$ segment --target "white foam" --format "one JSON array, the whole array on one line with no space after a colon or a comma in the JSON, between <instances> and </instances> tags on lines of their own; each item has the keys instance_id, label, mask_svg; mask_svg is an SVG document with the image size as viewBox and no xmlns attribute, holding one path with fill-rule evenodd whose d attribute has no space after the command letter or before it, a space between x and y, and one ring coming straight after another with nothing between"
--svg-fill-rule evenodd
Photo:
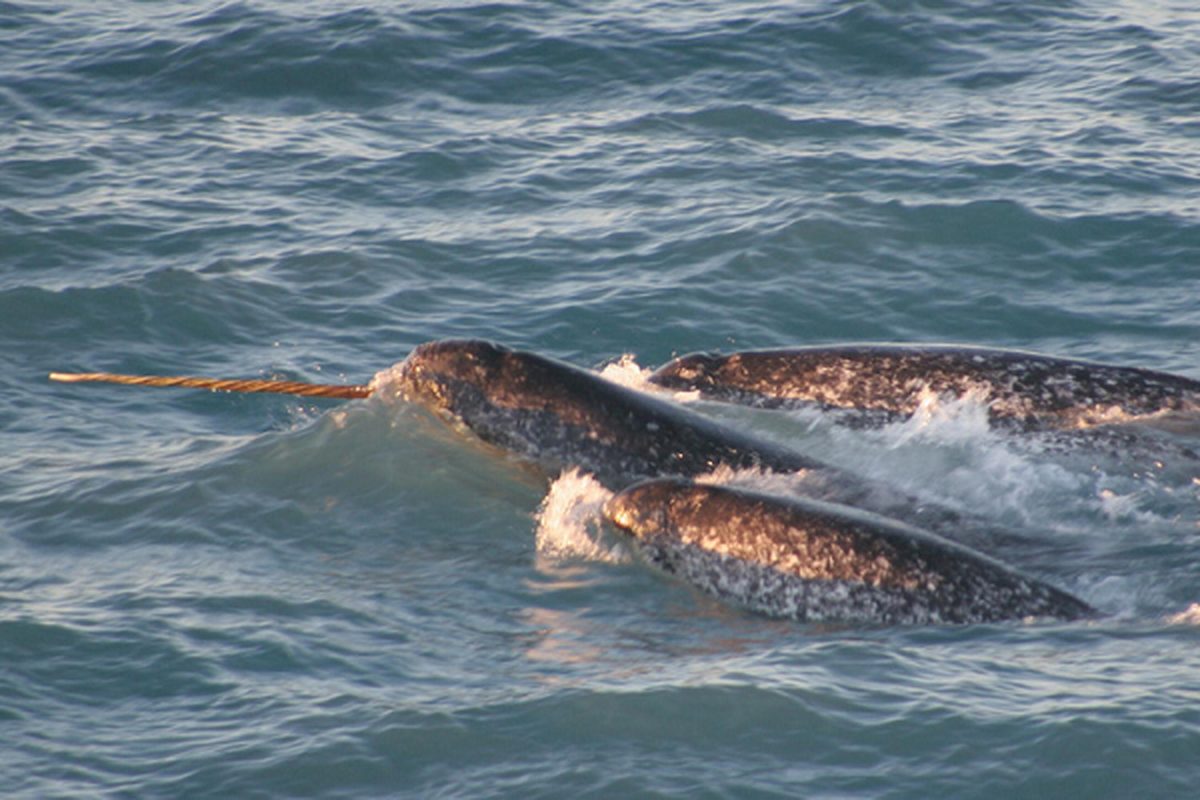
<instances>
[{"instance_id":1,"label":"white foam","mask_svg":"<svg viewBox=\"0 0 1200 800\"><path fill-rule=\"evenodd\" d=\"M1110 488L1101 488L1097 493L1101 510L1105 517L1111 521L1124 521L1151 522L1155 521L1154 515L1143 512L1140 506L1142 493L1136 492L1121 494Z\"/></svg>"},{"instance_id":2,"label":"white foam","mask_svg":"<svg viewBox=\"0 0 1200 800\"><path fill-rule=\"evenodd\" d=\"M992 429L988 420L988 405L977 392L951 400L926 391L914 416L876 429L860 430L830 428L826 452L815 454L852 472L895 486L922 499L966 512L1022 523L1045 523L1046 509L1053 509L1063 496L1095 498L1086 485L1091 478L1057 463L1041 460L1015 446L1007 434Z\"/></svg>"},{"instance_id":3,"label":"white foam","mask_svg":"<svg viewBox=\"0 0 1200 800\"><path fill-rule=\"evenodd\" d=\"M376 373L372 378L368 385L371 391L371 396L380 398L384 400L395 400L398 396L398 391L394 386L402 376L407 360L396 363Z\"/></svg>"},{"instance_id":4,"label":"white foam","mask_svg":"<svg viewBox=\"0 0 1200 800\"><path fill-rule=\"evenodd\" d=\"M639 365L634 354L626 353L619 357L604 364L598 372L601 377L623 386L641 391L651 391L653 386L647 381L652 371Z\"/></svg>"},{"instance_id":5,"label":"white foam","mask_svg":"<svg viewBox=\"0 0 1200 800\"><path fill-rule=\"evenodd\" d=\"M900 447L910 442L927 440L937 444L958 444L966 442L974 443L993 436L988 417L989 404L984 390L974 389L959 397L944 397L925 387L918 395L918 407L908 419L893 424L885 428L894 439L891 447Z\"/></svg>"},{"instance_id":6,"label":"white foam","mask_svg":"<svg viewBox=\"0 0 1200 800\"><path fill-rule=\"evenodd\" d=\"M628 388L647 393L663 396L682 403L693 402L702 399L699 390L685 391L674 391L650 382L649 378L654 373L653 369L640 367L634 354L626 353L606 364L597 372L601 377Z\"/></svg>"},{"instance_id":7,"label":"white foam","mask_svg":"<svg viewBox=\"0 0 1200 800\"><path fill-rule=\"evenodd\" d=\"M628 552L624 546L612 540L604 531L602 510L604 503L613 495L590 474L573 468L563 472L552 484L537 512L536 545L538 556L556 560L577 559L617 563L629 560Z\"/></svg>"}]
</instances>

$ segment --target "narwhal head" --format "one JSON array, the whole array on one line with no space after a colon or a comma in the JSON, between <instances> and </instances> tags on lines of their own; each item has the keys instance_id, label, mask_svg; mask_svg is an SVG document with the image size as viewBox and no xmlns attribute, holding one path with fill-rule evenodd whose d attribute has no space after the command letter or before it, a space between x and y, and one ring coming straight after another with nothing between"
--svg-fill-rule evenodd
<instances>
[{"instance_id":1,"label":"narwhal head","mask_svg":"<svg viewBox=\"0 0 1200 800\"><path fill-rule=\"evenodd\" d=\"M637 483L615 494L604 506L603 513L614 526L637 539L642 540L669 532L674 528L674 517L681 505L690 505L698 494L703 494L707 489L684 479L668 478L655 478Z\"/></svg>"},{"instance_id":2,"label":"narwhal head","mask_svg":"<svg viewBox=\"0 0 1200 800\"><path fill-rule=\"evenodd\" d=\"M479 438L519 456L538 461L553 469L570 464L593 470L613 466L619 454L602 449L613 441L613 434L605 428L613 423L605 399L625 391L589 372L545 357L480 340L448 340L422 344L388 377L394 391L405 400L422 405L455 425L464 427Z\"/></svg>"},{"instance_id":3,"label":"narwhal head","mask_svg":"<svg viewBox=\"0 0 1200 800\"><path fill-rule=\"evenodd\" d=\"M675 405L611 382L591 371L533 353L518 351L479 340L449 340L420 345L399 367L388 374L385 390L426 408L458 427L516 456L540 463L549 473L571 466L591 472L609 488L622 488L634 480L655 475L693 475L708 472L720 464L791 471L812 466L808 460L739 435Z\"/></svg>"},{"instance_id":4,"label":"narwhal head","mask_svg":"<svg viewBox=\"0 0 1200 800\"><path fill-rule=\"evenodd\" d=\"M418 345L401 365L397 375L392 377L396 391L407 400L424 406L439 413L457 416L467 393L474 399L491 394L505 372L507 362L512 353L508 348L483 340L443 340Z\"/></svg>"}]
</instances>

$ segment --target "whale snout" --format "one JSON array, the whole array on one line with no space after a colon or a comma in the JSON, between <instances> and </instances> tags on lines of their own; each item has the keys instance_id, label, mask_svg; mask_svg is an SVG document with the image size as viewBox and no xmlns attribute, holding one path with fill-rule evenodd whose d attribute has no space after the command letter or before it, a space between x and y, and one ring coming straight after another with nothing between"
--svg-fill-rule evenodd
<instances>
[{"instance_id":1,"label":"whale snout","mask_svg":"<svg viewBox=\"0 0 1200 800\"><path fill-rule=\"evenodd\" d=\"M632 529L635 523L634 518L634 508L623 495L617 495L607 501L603 507L603 514L612 524L621 529L628 531Z\"/></svg>"},{"instance_id":2,"label":"whale snout","mask_svg":"<svg viewBox=\"0 0 1200 800\"><path fill-rule=\"evenodd\" d=\"M467 386L488 387L503 370L504 359L512 352L505 347L483 340L442 340L417 345L401 365L399 380L399 390L406 399L439 410L451 408L454 402L455 387Z\"/></svg>"},{"instance_id":3,"label":"whale snout","mask_svg":"<svg viewBox=\"0 0 1200 800\"><path fill-rule=\"evenodd\" d=\"M604 516L616 527L637 538L641 538L670 530L671 507L673 499L693 484L682 479L650 479L635 484L621 491L608 500L603 509Z\"/></svg>"},{"instance_id":4,"label":"whale snout","mask_svg":"<svg viewBox=\"0 0 1200 800\"><path fill-rule=\"evenodd\" d=\"M613 525L634 536L637 530L643 528L640 518L642 509L633 497L626 490L610 498L603 507L603 514Z\"/></svg>"}]
</instances>

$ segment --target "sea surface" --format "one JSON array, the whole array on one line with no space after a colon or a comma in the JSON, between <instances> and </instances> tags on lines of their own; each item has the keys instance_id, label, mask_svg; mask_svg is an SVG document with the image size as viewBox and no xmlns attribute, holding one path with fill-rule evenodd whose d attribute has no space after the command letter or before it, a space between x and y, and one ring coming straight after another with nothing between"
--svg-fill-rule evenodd
<instances>
[{"instance_id":1,"label":"sea surface","mask_svg":"<svg viewBox=\"0 0 1200 800\"><path fill-rule=\"evenodd\" d=\"M1200 16L1192 2L965 1L741 2L46 2L0 2L0 783L7 798L552 798L565 797L832 798L1195 798L1200 776L1200 429L1130 423L1114 434L1051 440L989 430L980 403L933 401L911 420L872 429L846 427L824 412L770 412L677 398L701 412L1024 535L994 554L1100 608L1100 620L939 627L817 626L766 619L720 603L638 562L594 516L603 491L580 475L544 476L393 398L350 402L48 382L52 369L368 382L430 339L477 336L597 369L633 385L675 353L842 342L945 342L1015 348L1200 376Z\"/></svg>"}]
</instances>

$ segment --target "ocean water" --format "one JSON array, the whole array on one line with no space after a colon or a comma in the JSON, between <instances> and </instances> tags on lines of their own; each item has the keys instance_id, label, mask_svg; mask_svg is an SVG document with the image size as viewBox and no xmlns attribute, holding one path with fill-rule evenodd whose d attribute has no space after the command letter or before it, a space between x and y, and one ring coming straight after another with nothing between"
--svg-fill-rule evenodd
<instances>
[{"instance_id":1,"label":"ocean water","mask_svg":"<svg viewBox=\"0 0 1200 800\"><path fill-rule=\"evenodd\" d=\"M338 401L48 383L49 370L95 370L366 382L433 338L479 336L599 369L632 384L676 352L854 341L951 342L1017 348L1200 375L1200 16L1189 3L955 1L552 3L76 3L0 1L0 781L6 797L859 797L1193 797L1200 775L1200 433L1193 427L1129 426L1116 438L1052 443L989 431L978 403L932 403L910 422L859 431L817 412L766 412L687 400L696 410L1026 534L999 554L1012 564L1079 595L1106 613L1098 622L895 628L799 625L731 609L634 561L594 517L603 492L579 474L547 479L394 400Z\"/></svg>"}]
</instances>

